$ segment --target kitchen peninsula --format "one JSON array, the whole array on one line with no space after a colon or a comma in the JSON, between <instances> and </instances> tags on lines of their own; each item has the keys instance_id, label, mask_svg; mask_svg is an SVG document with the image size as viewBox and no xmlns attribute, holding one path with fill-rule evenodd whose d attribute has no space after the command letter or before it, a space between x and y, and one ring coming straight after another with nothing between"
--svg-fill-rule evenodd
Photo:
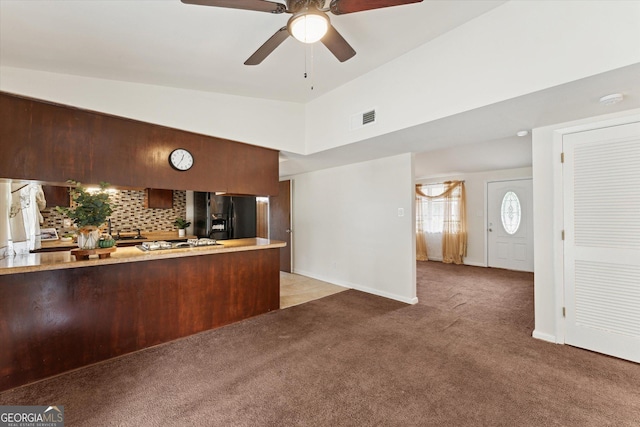
<instances>
[{"instance_id":1,"label":"kitchen peninsula","mask_svg":"<svg viewBox=\"0 0 640 427\"><path fill-rule=\"evenodd\" d=\"M109 258L76 261L69 251L34 253L0 259L0 390L12 388L66 371L238 321L279 308L279 250L285 243L256 238L223 241L221 246L143 252L134 247L118 247ZM4 149L0 161L0 178L13 182L22 180L62 187L71 178L86 185L106 182L121 188L150 188L260 196L278 195L278 151L133 120L0 92L0 140ZM178 149L187 150L195 159L189 169L181 170L169 164L170 154Z\"/></svg>"},{"instance_id":2,"label":"kitchen peninsula","mask_svg":"<svg viewBox=\"0 0 640 427\"><path fill-rule=\"evenodd\" d=\"M256 238L221 241L222 246L144 252L134 247L118 248L110 258L75 261L69 251L32 254L7 258L0 260L0 368L0 391L66 371L234 322L279 308L279 249L285 243Z\"/></svg>"}]
</instances>

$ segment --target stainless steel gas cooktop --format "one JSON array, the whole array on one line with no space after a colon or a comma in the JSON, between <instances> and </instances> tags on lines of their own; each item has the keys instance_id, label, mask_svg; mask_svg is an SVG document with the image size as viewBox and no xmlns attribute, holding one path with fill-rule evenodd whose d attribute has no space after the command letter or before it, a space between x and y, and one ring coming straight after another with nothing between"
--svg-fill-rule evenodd
<instances>
[{"instance_id":1,"label":"stainless steel gas cooktop","mask_svg":"<svg viewBox=\"0 0 640 427\"><path fill-rule=\"evenodd\" d=\"M224 246L221 243L217 243L215 239L203 238L198 239L189 239L183 242L175 242L159 241L145 242L135 247L143 251L152 251L172 249L187 249L197 247Z\"/></svg>"}]
</instances>

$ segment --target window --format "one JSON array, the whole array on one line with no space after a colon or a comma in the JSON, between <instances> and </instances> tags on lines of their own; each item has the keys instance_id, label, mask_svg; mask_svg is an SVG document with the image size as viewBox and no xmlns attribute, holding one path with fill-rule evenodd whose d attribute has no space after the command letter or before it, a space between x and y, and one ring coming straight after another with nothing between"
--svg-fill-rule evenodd
<instances>
[{"instance_id":1,"label":"window","mask_svg":"<svg viewBox=\"0 0 640 427\"><path fill-rule=\"evenodd\" d=\"M422 218L417 218L417 222L422 222L422 224L417 224L417 229L421 229L427 233L442 233L444 228L445 214L445 206L446 200L443 198L434 199L420 198L420 202L422 205ZM437 184L428 184L422 186L422 192L430 196L435 196L441 194L445 191L445 184L439 183ZM460 192L458 187L452 194L457 197L452 204L452 221L456 222L460 221L459 215L458 200Z\"/></svg>"},{"instance_id":2,"label":"window","mask_svg":"<svg viewBox=\"0 0 640 427\"><path fill-rule=\"evenodd\" d=\"M422 185L416 185L416 260L437 259L428 257L429 253L435 254L441 252L443 262L461 264L466 253L467 243L465 190L464 181L446 181L445 183Z\"/></svg>"},{"instance_id":3,"label":"window","mask_svg":"<svg viewBox=\"0 0 640 427\"><path fill-rule=\"evenodd\" d=\"M506 232L511 235L515 234L519 227L521 220L521 207L519 199L515 193L510 191L504 195L501 208L501 218L503 226Z\"/></svg>"}]
</instances>

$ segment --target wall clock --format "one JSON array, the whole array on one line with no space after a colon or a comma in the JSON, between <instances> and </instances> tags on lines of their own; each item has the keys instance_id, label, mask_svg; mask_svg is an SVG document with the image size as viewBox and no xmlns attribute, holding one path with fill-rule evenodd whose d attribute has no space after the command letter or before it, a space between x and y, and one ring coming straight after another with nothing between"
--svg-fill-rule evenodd
<instances>
[{"instance_id":1,"label":"wall clock","mask_svg":"<svg viewBox=\"0 0 640 427\"><path fill-rule=\"evenodd\" d=\"M193 166L194 160L193 155L186 149L179 148L172 151L169 156L169 162L171 166L175 169L179 171L184 171L188 170Z\"/></svg>"}]
</instances>

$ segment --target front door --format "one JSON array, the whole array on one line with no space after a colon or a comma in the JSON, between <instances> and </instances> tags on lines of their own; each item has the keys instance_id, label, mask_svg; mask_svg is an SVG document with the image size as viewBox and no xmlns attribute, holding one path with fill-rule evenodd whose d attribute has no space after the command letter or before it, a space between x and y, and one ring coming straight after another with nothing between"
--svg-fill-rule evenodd
<instances>
[{"instance_id":1,"label":"front door","mask_svg":"<svg viewBox=\"0 0 640 427\"><path fill-rule=\"evenodd\" d=\"M534 268L533 255L533 214L532 191L532 179L521 179L517 180L488 182L487 201L488 217L487 232L488 254L488 266L491 267L533 272Z\"/></svg>"},{"instance_id":2,"label":"front door","mask_svg":"<svg viewBox=\"0 0 640 427\"><path fill-rule=\"evenodd\" d=\"M563 140L564 161L563 167L564 217L565 236L564 249L564 265L565 343L640 363L640 122L623 125L564 135Z\"/></svg>"},{"instance_id":3,"label":"front door","mask_svg":"<svg viewBox=\"0 0 640 427\"><path fill-rule=\"evenodd\" d=\"M270 239L285 241L287 246L280 249L280 270L286 272L291 272L291 245L292 241L291 236L291 180L287 180L279 182L279 192L278 196L271 196L269 202L269 216L270 220L269 227L269 231Z\"/></svg>"}]
</instances>

